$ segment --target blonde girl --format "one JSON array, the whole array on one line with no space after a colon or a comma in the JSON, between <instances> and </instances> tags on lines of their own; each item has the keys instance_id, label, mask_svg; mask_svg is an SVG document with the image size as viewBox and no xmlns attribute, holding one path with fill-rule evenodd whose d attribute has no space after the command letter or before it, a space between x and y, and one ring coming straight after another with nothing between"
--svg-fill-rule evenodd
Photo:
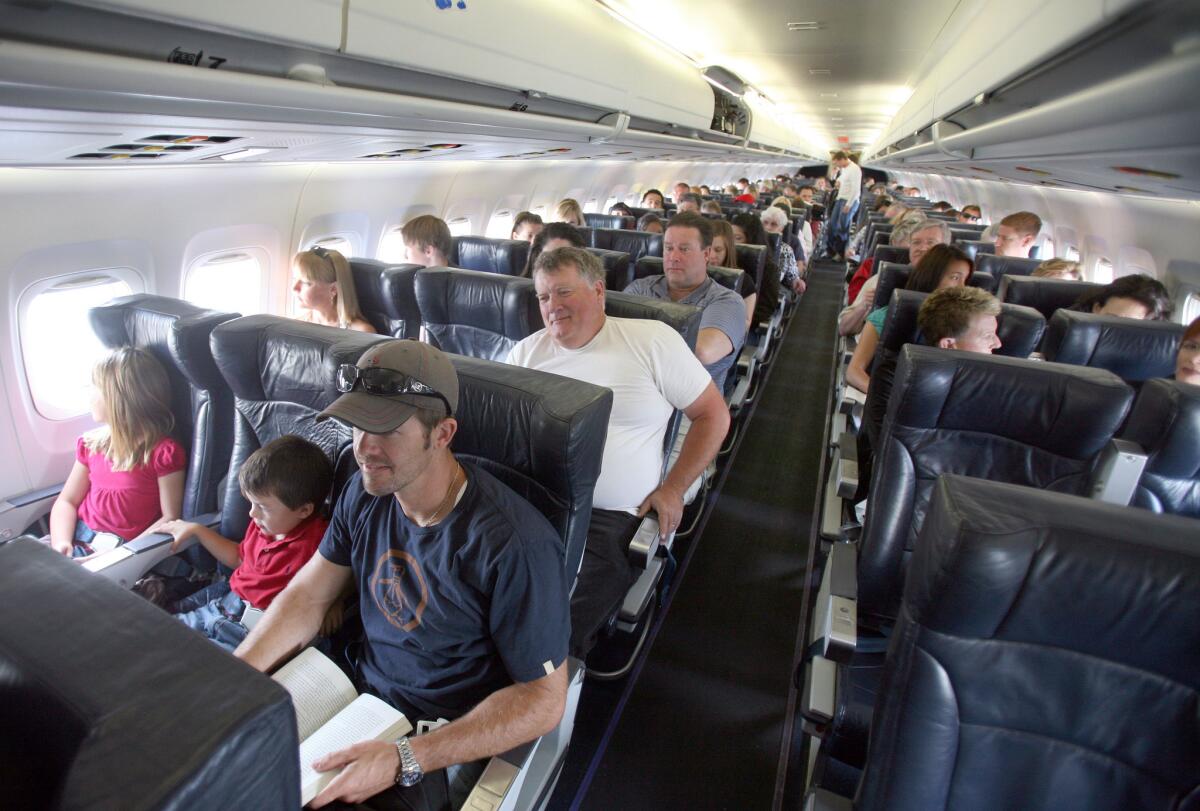
<instances>
[{"instance_id":1,"label":"blonde girl","mask_svg":"<svg viewBox=\"0 0 1200 811\"><path fill-rule=\"evenodd\" d=\"M312 323L374 333L376 329L362 316L349 263L341 253L317 246L309 250L297 254L293 262L293 291L303 312L301 318Z\"/></svg>"},{"instance_id":2,"label":"blonde girl","mask_svg":"<svg viewBox=\"0 0 1200 811\"><path fill-rule=\"evenodd\" d=\"M166 371L148 350L126 346L111 353L93 369L92 416L101 426L77 439L75 464L50 514L51 546L62 555L81 557L116 546L143 533L161 519L178 519L181 514L186 462L186 451L169 435L175 423L170 409L171 391Z\"/></svg>"},{"instance_id":3,"label":"blonde girl","mask_svg":"<svg viewBox=\"0 0 1200 811\"><path fill-rule=\"evenodd\" d=\"M571 198L565 198L558 203L555 214L555 221L560 222L564 222L577 227L585 227L586 224L582 209L578 201Z\"/></svg>"}]
</instances>

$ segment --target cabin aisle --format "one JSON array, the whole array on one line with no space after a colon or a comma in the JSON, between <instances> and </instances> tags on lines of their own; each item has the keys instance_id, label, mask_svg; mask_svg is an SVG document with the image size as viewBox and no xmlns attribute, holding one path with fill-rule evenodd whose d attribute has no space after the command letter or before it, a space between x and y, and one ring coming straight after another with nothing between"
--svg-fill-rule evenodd
<instances>
[{"instance_id":1,"label":"cabin aisle","mask_svg":"<svg viewBox=\"0 0 1200 811\"><path fill-rule=\"evenodd\" d=\"M763 809L771 807L781 756L814 503L818 484L831 372L834 326L840 300L842 272L815 270L808 291L792 321L734 461L673 598L609 744L586 792L574 805L587 809L637 809L690 808ZM554 808L564 800L561 784Z\"/></svg>"}]
</instances>

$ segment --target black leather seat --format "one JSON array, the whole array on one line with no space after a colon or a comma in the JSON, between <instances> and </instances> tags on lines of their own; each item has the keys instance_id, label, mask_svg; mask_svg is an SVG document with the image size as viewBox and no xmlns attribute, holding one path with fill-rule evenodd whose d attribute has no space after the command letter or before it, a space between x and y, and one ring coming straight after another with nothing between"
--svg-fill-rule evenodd
<instances>
[{"instance_id":1,"label":"black leather seat","mask_svg":"<svg viewBox=\"0 0 1200 811\"><path fill-rule=\"evenodd\" d=\"M895 617L909 554L923 522L936 475L959 473L1073 494L1088 494L1096 458L1126 419L1134 392L1114 375L1102 370L909 345L901 350L878 449L858 557L858 605L860 621L872 627L886 627Z\"/></svg>"},{"instance_id":2,"label":"black leather seat","mask_svg":"<svg viewBox=\"0 0 1200 811\"><path fill-rule=\"evenodd\" d=\"M1043 344L1043 354L1047 360L1068 364L1087 366L1109 370L1126 381L1139 382L1152 378L1171 376L1174 372L1176 355L1185 327L1174 322L1139 320L1059 309L1049 321Z\"/></svg>"},{"instance_id":3,"label":"black leather seat","mask_svg":"<svg viewBox=\"0 0 1200 811\"><path fill-rule=\"evenodd\" d=\"M138 294L119 298L89 311L89 320L98 338L106 347L135 346L150 350L166 369L171 382L175 437L188 452L188 468L182 508L185 519L216 511L221 480L227 469L231 451L234 418L233 395L214 363L209 345L210 335L218 325L238 317L234 314L203 309L180 300L146 294Z\"/></svg>"},{"instance_id":4,"label":"black leather seat","mask_svg":"<svg viewBox=\"0 0 1200 811\"><path fill-rule=\"evenodd\" d=\"M735 292L744 297L755 291L749 287L750 281L744 272L739 268L730 268L714 266L708 266L707 271L709 276L720 285ZM663 275L663 260L659 257L644 257L636 263L635 277L639 279L656 275Z\"/></svg>"},{"instance_id":5,"label":"black leather seat","mask_svg":"<svg viewBox=\"0 0 1200 811\"><path fill-rule=\"evenodd\" d=\"M876 291L874 301L876 307L886 306L890 302L893 290L904 289L913 268L909 265L904 265L888 262L884 262L876 266L879 279L876 285ZM991 292L995 291L995 278L985 273L973 272L968 280L967 285L980 288Z\"/></svg>"},{"instance_id":6,"label":"black leather seat","mask_svg":"<svg viewBox=\"0 0 1200 811\"><path fill-rule=\"evenodd\" d=\"M1200 736L1195 708L1200 700L1200 626L1194 615L1200 600L1200 552L1194 523L1070 496L961 477L940 478L914 556L885 669L866 767L854 808L866 811L924 811L931 808L960 808L975 811L1075 809L1182 809L1200 794L1197 742Z\"/></svg>"},{"instance_id":7,"label":"black leather seat","mask_svg":"<svg viewBox=\"0 0 1200 811\"><path fill-rule=\"evenodd\" d=\"M1167 513L1200 519L1200 387L1164 379L1146 381L1140 391L1121 438L1136 441L1147 454L1147 462L1132 502L1136 506Z\"/></svg>"},{"instance_id":8,"label":"black leather seat","mask_svg":"<svg viewBox=\"0 0 1200 811\"><path fill-rule=\"evenodd\" d=\"M381 295L379 301L388 328L380 334L398 338L419 339L421 318L415 292L415 279L418 273L423 270L423 266L412 264L405 264L385 267L380 272Z\"/></svg>"},{"instance_id":9,"label":"black leather seat","mask_svg":"<svg viewBox=\"0 0 1200 811\"><path fill-rule=\"evenodd\" d=\"M745 244L739 244L735 246L736 252L736 262L742 270L753 282L755 291L762 290L768 253L768 249L764 246Z\"/></svg>"},{"instance_id":10,"label":"black leather seat","mask_svg":"<svg viewBox=\"0 0 1200 811\"><path fill-rule=\"evenodd\" d=\"M889 245L877 246L873 254L874 258L874 267L879 268L883 262L887 262L905 265L909 265L909 252L908 248Z\"/></svg>"},{"instance_id":11,"label":"black leather seat","mask_svg":"<svg viewBox=\"0 0 1200 811\"><path fill-rule=\"evenodd\" d=\"M699 333L702 310L696 307L609 290L605 296L605 315L622 318L653 319L664 322L681 334L690 349L694 351Z\"/></svg>"},{"instance_id":12,"label":"black leather seat","mask_svg":"<svg viewBox=\"0 0 1200 811\"><path fill-rule=\"evenodd\" d=\"M989 273L998 280L1005 275L1029 277L1041 263L1039 259L1001 256L990 253L978 253L975 257L975 270Z\"/></svg>"},{"instance_id":13,"label":"black leather seat","mask_svg":"<svg viewBox=\"0 0 1200 811\"><path fill-rule=\"evenodd\" d=\"M985 254L995 254L995 242L974 240L956 240L952 243L964 252L974 261L978 261L979 256Z\"/></svg>"},{"instance_id":14,"label":"black leather seat","mask_svg":"<svg viewBox=\"0 0 1200 811\"><path fill-rule=\"evenodd\" d=\"M1051 319L1057 310L1070 307L1082 296L1101 286L1091 282L1015 275L1005 275L1000 278L998 295L1002 301L1028 306L1040 311L1047 320Z\"/></svg>"},{"instance_id":15,"label":"black leather seat","mask_svg":"<svg viewBox=\"0 0 1200 811\"><path fill-rule=\"evenodd\" d=\"M4 673L0 702L0 781L8 808L119 809L126 811L215 811L233 808L296 809L300 803L296 724L290 696L279 684L255 672L144 599L98 577L34 540L18 539L0 547L0 587L6 606L0 614L0 672Z\"/></svg>"},{"instance_id":16,"label":"black leather seat","mask_svg":"<svg viewBox=\"0 0 1200 811\"><path fill-rule=\"evenodd\" d=\"M663 235L629 230L595 228L585 235L590 247L627 253L629 257L628 280L634 279L636 261L644 256L662 256Z\"/></svg>"},{"instance_id":17,"label":"black leather seat","mask_svg":"<svg viewBox=\"0 0 1200 811\"><path fill-rule=\"evenodd\" d=\"M423 271L416 277L416 295L427 337L431 344L449 353L504 362L515 343L543 328L533 280L526 278L446 268L431 268Z\"/></svg>"},{"instance_id":18,"label":"black leather seat","mask_svg":"<svg viewBox=\"0 0 1200 811\"><path fill-rule=\"evenodd\" d=\"M604 213L589 213L585 212L583 216L586 225L593 228L615 229L632 230L636 228L636 218L631 216L603 214Z\"/></svg>"},{"instance_id":19,"label":"black leather seat","mask_svg":"<svg viewBox=\"0 0 1200 811\"><path fill-rule=\"evenodd\" d=\"M629 274L631 265L630 257L627 252L588 247L585 250L600 259L605 269L606 288L610 290L623 290L633 279Z\"/></svg>"},{"instance_id":20,"label":"black leather seat","mask_svg":"<svg viewBox=\"0 0 1200 811\"><path fill-rule=\"evenodd\" d=\"M372 324L378 334L399 337L416 337L420 319L412 325L413 335L407 335L407 321L412 314L404 311L400 303L406 294L411 299L412 278L422 266L411 264L391 264L369 259L350 259L349 263L353 274L355 289L363 316ZM402 278L407 284L399 283Z\"/></svg>"},{"instance_id":21,"label":"black leather seat","mask_svg":"<svg viewBox=\"0 0 1200 811\"><path fill-rule=\"evenodd\" d=\"M464 269L515 276L520 276L523 272L529 256L530 243L524 240L498 239L475 236L452 237L451 255L448 260L452 266Z\"/></svg>"}]
</instances>

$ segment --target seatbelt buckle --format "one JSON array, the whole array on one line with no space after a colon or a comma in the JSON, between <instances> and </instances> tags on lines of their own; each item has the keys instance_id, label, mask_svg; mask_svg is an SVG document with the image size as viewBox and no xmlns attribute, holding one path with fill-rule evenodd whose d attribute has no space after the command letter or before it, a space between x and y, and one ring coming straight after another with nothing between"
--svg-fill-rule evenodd
<instances>
[{"instance_id":1,"label":"seatbelt buckle","mask_svg":"<svg viewBox=\"0 0 1200 811\"><path fill-rule=\"evenodd\" d=\"M449 723L449 719L439 718L435 720L421 720L417 722L416 727L415 735L419 736L433 731Z\"/></svg>"}]
</instances>

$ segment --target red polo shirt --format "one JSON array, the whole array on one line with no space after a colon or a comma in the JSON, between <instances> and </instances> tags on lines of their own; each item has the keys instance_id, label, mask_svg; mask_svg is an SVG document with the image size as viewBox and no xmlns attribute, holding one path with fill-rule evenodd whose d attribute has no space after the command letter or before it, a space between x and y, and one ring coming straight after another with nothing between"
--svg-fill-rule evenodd
<instances>
[{"instance_id":1,"label":"red polo shirt","mask_svg":"<svg viewBox=\"0 0 1200 811\"><path fill-rule=\"evenodd\" d=\"M325 533L328 523L328 519L314 514L295 527L292 532L279 540L262 533L257 524L252 520L240 546L241 562L230 578L230 588L248 603L259 609L265 609L315 553Z\"/></svg>"}]
</instances>

